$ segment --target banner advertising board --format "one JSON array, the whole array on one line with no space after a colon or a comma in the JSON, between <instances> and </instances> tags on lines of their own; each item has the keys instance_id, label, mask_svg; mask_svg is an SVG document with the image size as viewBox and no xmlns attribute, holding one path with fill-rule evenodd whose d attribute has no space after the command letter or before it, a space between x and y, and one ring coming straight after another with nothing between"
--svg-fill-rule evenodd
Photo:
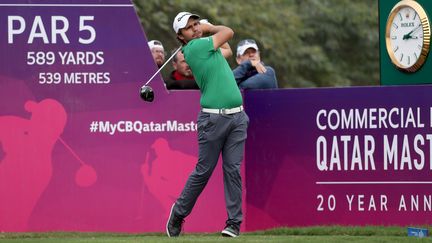
<instances>
[{"instance_id":1,"label":"banner advertising board","mask_svg":"<svg viewBox=\"0 0 432 243\"><path fill-rule=\"evenodd\" d=\"M247 230L286 226L337 225L425 225L431 223L432 207L431 173L432 169L432 107L430 99L431 86L407 86L405 87L374 87L352 88L306 89L265 91L249 91L245 96L248 113L251 118L248 142L246 148L247 204Z\"/></svg>"},{"instance_id":2,"label":"banner advertising board","mask_svg":"<svg viewBox=\"0 0 432 243\"><path fill-rule=\"evenodd\" d=\"M15 0L0 2L0 196L0 230L7 232L32 231L121 231L128 232L163 231L170 207L180 192L197 159L196 120L199 109L199 91L167 92L159 75L150 84L155 93L154 103L146 103L139 98L139 89L157 70L147 45L147 41L132 3L128 0L100 1L57 1L53 3ZM188 221L188 231L219 231L224 225L226 218L221 170L219 166Z\"/></svg>"},{"instance_id":3,"label":"banner advertising board","mask_svg":"<svg viewBox=\"0 0 432 243\"><path fill-rule=\"evenodd\" d=\"M0 2L0 231L7 232L62 231L163 232L171 205L178 196L197 161L196 119L199 111L199 91L166 91L160 75L150 84L156 93L154 103L146 103L139 98L139 89L157 70L147 45L147 40L131 1L124 0L59 1L52 3L19 0ZM245 106L250 119L243 177L245 216L243 229L248 231L283 226L342 225L386 225L429 224L432 204L430 189L432 124L429 94L432 90L430 86L388 87L308 89L287 89L244 92ZM186 232L217 232L223 228L226 218L222 174L220 163L185 225Z\"/></svg>"}]
</instances>

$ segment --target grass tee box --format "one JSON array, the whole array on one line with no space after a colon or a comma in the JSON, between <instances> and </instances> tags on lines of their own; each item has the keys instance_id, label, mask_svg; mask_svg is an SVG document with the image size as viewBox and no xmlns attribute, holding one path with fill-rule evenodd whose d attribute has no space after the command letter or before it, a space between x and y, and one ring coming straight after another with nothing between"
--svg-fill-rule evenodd
<instances>
[{"instance_id":1,"label":"grass tee box","mask_svg":"<svg viewBox=\"0 0 432 243\"><path fill-rule=\"evenodd\" d=\"M318 226L316 227L286 228L278 228L270 230L245 233L235 239L222 237L219 233L195 234L185 234L176 239L169 238L165 235L160 233L133 234L115 233L54 232L40 233L0 233L0 242L60 242L64 243L87 242L101 242L105 243L110 242L206 242L299 242L317 242L321 243L348 242L352 241L359 242L412 242L413 238L406 236L406 227L387 226L389 227L380 226L348 227L340 226ZM427 239L417 239L421 242Z\"/></svg>"}]
</instances>

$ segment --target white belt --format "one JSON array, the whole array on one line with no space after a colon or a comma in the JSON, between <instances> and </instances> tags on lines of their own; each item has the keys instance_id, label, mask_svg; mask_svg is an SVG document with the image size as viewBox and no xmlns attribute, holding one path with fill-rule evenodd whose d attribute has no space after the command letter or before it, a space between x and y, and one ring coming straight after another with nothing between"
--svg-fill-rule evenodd
<instances>
[{"instance_id":1,"label":"white belt","mask_svg":"<svg viewBox=\"0 0 432 243\"><path fill-rule=\"evenodd\" d=\"M243 106L241 104L241 106L229 109L225 109L225 108L220 109L202 108L202 110L203 112L217 114L232 114L240 112L244 110Z\"/></svg>"}]
</instances>

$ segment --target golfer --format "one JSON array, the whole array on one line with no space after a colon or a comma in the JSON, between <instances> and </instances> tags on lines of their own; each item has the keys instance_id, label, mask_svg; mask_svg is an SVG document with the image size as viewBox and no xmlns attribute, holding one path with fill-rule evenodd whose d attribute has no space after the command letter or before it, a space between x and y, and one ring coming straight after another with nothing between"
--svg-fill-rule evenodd
<instances>
[{"instance_id":1,"label":"golfer","mask_svg":"<svg viewBox=\"0 0 432 243\"><path fill-rule=\"evenodd\" d=\"M200 194L206 185L216 166L220 154L222 153L225 199L228 218L221 235L233 237L239 236L240 226L243 218L242 211L242 185L240 169L244 154L244 146L247 135L247 130L249 119L242 106L242 97L232 71L225 58L231 56L232 52L227 42L233 37L234 31L226 26L214 25L201 21L198 15L187 12L181 12L174 18L173 27L178 39L183 45L182 50L186 61L192 70L193 74L200 89L201 95L200 103L201 110L198 116L198 134L199 154L198 161L195 168L189 177L180 196L172 206L166 227L168 237L180 236L184 220L191 212Z\"/></svg>"}]
</instances>

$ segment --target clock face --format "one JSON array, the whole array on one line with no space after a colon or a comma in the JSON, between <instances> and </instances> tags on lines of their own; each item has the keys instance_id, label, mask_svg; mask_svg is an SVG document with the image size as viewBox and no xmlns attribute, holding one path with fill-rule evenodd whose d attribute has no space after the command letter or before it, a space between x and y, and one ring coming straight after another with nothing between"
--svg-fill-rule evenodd
<instances>
[{"instance_id":1,"label":"clock face","mask_svg":"<svg viewBox=\"0 0 432 243\"><path fill-rule=\"evenodd\" d=\"M409 7L403 7L398 11L393 19L390 31L390 40L393 53L395 57L401 66L407 68L412 67L420 57L423 46L423 33L422 24L419 16L413 8Z\"/></svg>"},{"instance_id":2,"label":"clock face","mask_svg":"<svg viewBox=\"0 0 432 243\"><path fill-rule=\"evenodd\" d=\"M392 62L402 71L411 72L417 71L423 64L429 51L430 32L429 25L429 21L425 12L421 6L417 2L410 0L404 0L396 5L391 12L387 22L386 33L386 40L387 50Z\"/></svg>"}]
</instances>

